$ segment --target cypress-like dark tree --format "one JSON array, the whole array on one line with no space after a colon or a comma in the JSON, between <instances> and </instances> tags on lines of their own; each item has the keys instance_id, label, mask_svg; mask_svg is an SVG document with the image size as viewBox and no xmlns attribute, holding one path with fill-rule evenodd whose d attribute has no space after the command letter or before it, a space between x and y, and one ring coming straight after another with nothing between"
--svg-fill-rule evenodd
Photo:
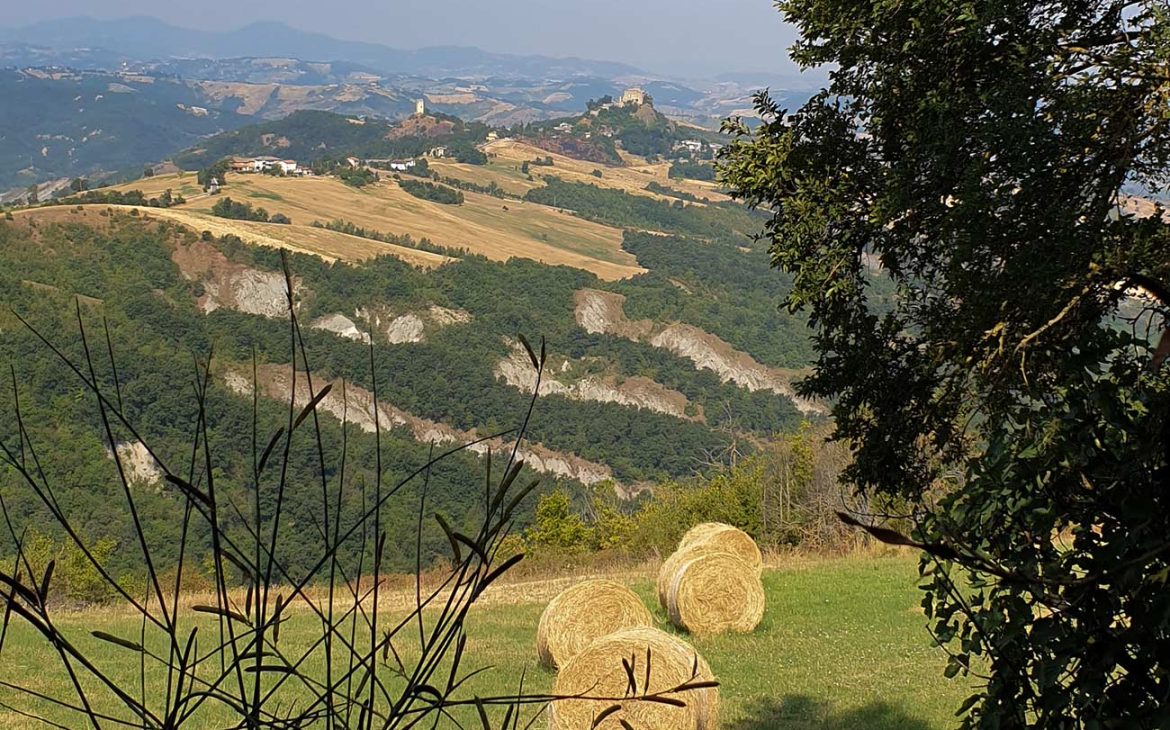
<instances>
[{"instance_id":1,"label":"cypress-like dark tree","mask_svg":"<svg viewBox=\"0 0 1170 730\"><path fill-rule=\"evenodd\" d=\"M926 614L951 659L947 674L969 672L984 679L962 709L965 728L1170 728L1170 482L1168 475L1170 224L1155 199L1166 192L1170 151L1170 8L1164 0L999 0L782 0L777 7L802 33L792 53L799 64L829 68L829 87L790 114L761 94L756 105L766 122L754 132L735 120L726 125L736 138L723 155L723 177L739 197L773 213L765 231L776 265L794 276L788 307L808 310L820 358L804 392L832 399L838 435L855 449L851 475L872 513L860 519L882 540L913 542L922 548ZM911 538L873 527L879 513L907 517ZM874 275L891 278L897 295L879 302L866 282Z\"/></svg>"}]
</instances>

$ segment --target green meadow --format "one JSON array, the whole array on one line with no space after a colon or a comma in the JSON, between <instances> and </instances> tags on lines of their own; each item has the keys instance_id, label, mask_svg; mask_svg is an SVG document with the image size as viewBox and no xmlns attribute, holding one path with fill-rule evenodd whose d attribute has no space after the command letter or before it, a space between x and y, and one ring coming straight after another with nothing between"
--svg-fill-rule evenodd
<instances>
[{"instance_id":1,"label":"green meadow","mask_svg":"<svg viewBox=\"0 0 1170 730\"><path fill-rule=\"evenodd\" d=\"M971 690L971 680L943 678L944 654L931 642L919 604L916 561L910 556L800 560L788 567L769 569L764 576L768 605L763 623L754 634L696 639L692 643L711 666L721 683L721 727L725 730L936 730L956 725L954 711ZM545 599L527 598L518 590L505 602L492 601L472 610L464 670L492 667L469 682L465 695L498 696L516 693L522 675L528 692L550 691L556 675L535 664L534 633ZM141 623L118 611L87 610L55 619L102 667L140 697L138 654L93 638L88 633L95 629L138 641ZM50 696L76 701L57 654L25 625L13 623L0 658L0 678ZM0 688L0 702L71 728L85 726L82 718L43 701ZM306 647L319 635L319 623L309 612L299 612L282 627L281 647ZM186 727L219 728L236 724L227 708L206 706ZM629 581L665 628L664 617L655 605L653 579L648 575ZM110 697L90 684L90 700L98 710L124 717ZM147 667L146 698L161 698L165 692L164 676ZM37 727L37 723L12 711L0 710L0 728ZM396 644L403 660L409 665L418 632L405 629ZM440 722L439 727L475 726L474 711ZM214 621L193 613L186 618L209 634L215 631ZM539 712L538 706L525 709L525 720ZM304 668L308 674L324 671L311 663ZM387 612L382 625L402 616ZM533 727L546 727L545 718L536 718ZM147 647L162 650L151 641L148 634ZM305 702L286 695L282 700Z\"/></svg>"}]
</instances>

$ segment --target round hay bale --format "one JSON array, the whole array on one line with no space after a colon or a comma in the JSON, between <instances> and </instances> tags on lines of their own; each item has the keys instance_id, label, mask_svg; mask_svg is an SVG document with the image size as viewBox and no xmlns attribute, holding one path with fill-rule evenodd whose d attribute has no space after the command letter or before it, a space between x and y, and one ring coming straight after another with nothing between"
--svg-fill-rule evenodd
<instances>
[{"instance_id":1,"label":"round hay bale","mask_svg":"<svg viewBox=\"0 0 1170 730\"><path fill-rule=\"evenodd\" d=\"M738 556L761 573L763 566L762 555L754 540L745 532L733 526L721 523L702 523L690 529L679 542L678 551L694 546L704 545L715 551L724 552Z\"/></svg>"},{"instance_id":2,"label":"round hay bale","mask_svg":"<svg viewBox=\"0 0 1170 730\"><path fill-rule=\"evenodd\" d=\"M562 666L596 639L626 628L653 626L653 617L640 599L626 586L607 580L587 580L572 586L559 594L549 603L542 615L537 630L536 644L540 660L544 666L555 669Z\"/></svg>"},{"instance_id":3,"label":"round hay bale","mask_svg":"<svg viewBox=\"0 0 1170 730\"><path fill-rule=\"evenodd\" d=\"M559 673L554 690L557 696L582 696L620 699L571 699L554 701L550 707L550 730L591 730L596 717L617 703L622 707L596 726L597 730L622 730L622 719L633 728L661 730L716 730L718 723L718 687L712 687L667 694L685 703L683 707L641 700L621 701L627 694L629 677L623 665L623 659L632 663L637 695L666 692L693 680L708 681L715 679L709 665L684 641L657 629L643 627L623 630L596 640L566 664ZM646 682L647 655L649 651L650 681Z\"/></svg>"},{"instance_id":4,"label":"round hay bale","mask_svg":"<svg viewBox=\"0 0 1170 730\"><path fill-rule=\"evenodd\" d=\"M727 553L698 551L690 554L675 567L666 592L666 609L673 624L693 634L706 635L728 632L751 632L757 627L764 613L765 597L759 574L736 555Z\"/></svg>"},{"instance_id":5,"label":"round hay bale","mask_svg":"<svg viewBox=\"0 0 1170 730\"><path fill-rule=\"evenodd\" d=\"M661 607L668 612L667 599L668 591L672 580L679 567L684 563L693 558L710 551L704 544L698 544L678 549L667 558L660 567L656 582L657 596Z\"/></svg>"}]
</instances>

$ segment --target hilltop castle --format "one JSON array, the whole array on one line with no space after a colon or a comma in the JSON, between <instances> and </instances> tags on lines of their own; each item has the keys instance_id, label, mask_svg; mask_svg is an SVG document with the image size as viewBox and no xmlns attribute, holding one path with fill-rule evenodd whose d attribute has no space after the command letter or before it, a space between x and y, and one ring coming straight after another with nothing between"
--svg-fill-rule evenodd
<instances>
[{"instance_id":1,"label":"hilltop castle","mask_svg":"<svg viewBox=\"0 0 1170 730\"><path fill-rule=\"evenodd\" d=\"M623 92L620 102L623 106L632 104L639 106L643 105L647 103L647 94L643 89L636 87L632 87Z\"/></svg>"}]
</instances>

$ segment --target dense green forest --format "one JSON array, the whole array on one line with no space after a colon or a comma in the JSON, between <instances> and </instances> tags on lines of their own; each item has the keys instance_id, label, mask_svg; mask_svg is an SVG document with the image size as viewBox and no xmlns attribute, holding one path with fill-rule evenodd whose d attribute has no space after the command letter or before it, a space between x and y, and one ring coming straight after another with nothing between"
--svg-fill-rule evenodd
<instances>
[{"instance_id":1,"label":"dense green forest","mask_svg":"<svg viewBox=\"0 0 1170 730\"><path fill-rule=\"evenodd\" d=\"M715 311L676 309L666 295L679 289L665 278L709 278L716 289L740 279L731 261L686 269L694 247L708 244L675 240L659 250L630 233L627 248L660 270L629 282L607 285L586 272L521 260L500 263L473 256L428 273L386 256L357 267L294 254L288 260L306 290L301 319L377 305L396 312L419 311L432 304L468 311L474 321L429 332L424 342L376 347L372 371L368 346L307 328L303 339L319 377L340 378L369 389L377 379L380 398L416 415L485 434L515 426L527 407L527 395L495 379L493 365L510 352L506 337L546 338L549 351L559 356L608 362L604 371L619 377L643 375L683 393L706 412L706 424L643 410L553 396L542 398L531 423L531 440L611 466L617 479L626 483L684 477L703 470L705 459L725 451L732 428L766 435L795 428L801 418L788 400L763 393L746 393L679 357L646 344L585 332L574 323L573 293L583 287L611 287L630 296L631 316L644 316L657 298L663 318L705 318L713 331L729 333L735 320L720 322ZM201 316L194 305L202 283L183 280L169 255L174 246L191 244L195 237L166 224L92 209L75 212L76 224L0 222L0 297L75 359L82 355L72 296L83 295L82 316L91 335L108 319L126 413L173 469L187 469L195 408L192 388L193 360L213 352L220 363L290 362L288 322L224 310ZM131 537L93 404L79 384L11 314L0 323L0 359L13 367L24 415L60 489L62 502L87 514L86 540L111 538L124 545ZM220 483L247 505L251 404L213 384L207 401ZM429 504L466 525L475 521L483 469L481 460L459 454L433 472L443 494ZM310 525L319 505L310 449L292 467L290 514ZM395 431L383 439L384 482L394 481L425 461L426 447ZM359 484L372 484L373 437L350 433L347 510L360 507ZM213 242L232 262L279 272L278 252L248 246L231 237ZM160 542L172 538L175 497L164 487L148 495L147 521ZM11 470L0 470L5 498L16 516L35 520L40 508L30 493L14 484ZM285 415L280 403L260 401L260 434L272 433ZM409 534L398 535L390 567L409 570L414 557ZM5 387L0 408L10 418L0 426L0 438L13 447L13 391ZM443 554L444 536L427 528L423 560ZM407 525L418 494L409 490L392 513ZM336 446L342 437L338 422L326 417L321 421L326 444ZM98 366L106 385L113 383L108 364ZM136 557L112 557L129 571ZM743 300L767 293L753 284ZM785 362L800 362L799 343ZM315 552L290 543L289 554ZM316 540L311 529L297 539Z\"/></svg>"},{"instance_id":2,"label":"dense green forest","mask_svg":"<svg viewBox=\"0 0 1170 730\"><path fill-rule=\"evenodd\" d=\"M461 205L464 201L463 193L445 185L438 184L410 179L400 179L399 184L402 189L411 195L421 199L448 205Z\"/></svg>"},{"instance_id":3,"label":"dense green forest","mask_svg":"<svg viewBox=\"0 0 1170 730\"><path fill-rule=\"evenodd\" d=\"M714 165L700 162L682 161L677 161L672 163L669 172L670 177L679 178L688 178L701 181L714 181L716 178L716 170Z\"/></svg>"},{"instance_id":4,"label":"dense green forest","mask_svg":"<svg viewBox=\"0 0 1170 730\"><path fill-rule=\"evenodd\" d=\"M250 203L234 201L231 197L224 197L215 203L211 210L212 214L219 217L230 219L283 224L290 224L292 220L283 214L279 213L270 216L268 212L262 207L253 207Z\"/></svg>"},{"instance_id":5,"label":"dense green forest","mask_svg":"<svg viewBox=\"0 0 1170 730\"><path fill-rule=\"evenodd\" d=\"M123 547L110 557L114 571L135 571L140 560L112 461L107 455L94 400L86 395L80 380L15 317L23 317L74 362L85 363L73 295L80 295L80 313L90 338L101 337L104 344L95 358L99 380L113 391L113 372L105 355L103 322L107 322L117 370L118 396L129 419L176 473L187 476L197 411L193 387L194 361L216 351L217 362L251 362L250 346L222 347L237 317L202 317L194 306L192 283L181 279L168 250L191 234L125 217L106 230L86 225L39 225L31 232L15 222L0 223L0 298L13 309L0 313L0 359L4 366L4 387L0 388L0 440L11 453L20 453L14 398L19 392L22 420L58 502L69 515L85 515L80 527L87 542L110 536ZM249 474L252 467L251 403L222 389L213 379L206 406L217 483L246 514L252 502ZM311 440L303 440L293 452L284 514L306 526L281 549L281 558L295 570L308 567L297 561L320 552L312 525L320 520L320 484ZM482 496L482 465L478 459L458 454L434 468L428 511L443 511L458 525L473 526ZM165 556L168 545L177 545L179 497L166 485L137 493L148 534ZM396 527L388 536L387 563L397 570L410 569L414 562L412 522L419 496L413 487L388 507L386 515ZM348 442L349 461L344 513L353 515L361 505L361 489L373 488L374 438L350 432ZM383 481L392 485L426 462L428 450L404 433L388 432L382 438ZM52 525L32 493L7 466L0 466L0 492L16 525ZM284 422L287 406L260 400L259 432L264 440ZM291 360L287 323L272 322L275 330L284 330L283 342L273 335L268 356L283 363ZM340 423L325 417L320 420L325 447L335 455L341 440ZM428 529L424 535L424 563L446 552L446 538ZM129 440L129 433L119 428L115 438ZM516 411L506 425L514 426L522 412ZM0 545L10 538L0 533Z\"/></svg>"},{"instance_id":6,"label":"dense green forest","mask_svg":"<svg viewBox=\"0 0 1170 730\"><path fill-rule=\"evenodd\" d=\"M645 189L652 192L690 202L707 202L707 198L701 198L691 193L675 189L661 184L654 180L646 185Z\"/></svg>"}]
</instances>

